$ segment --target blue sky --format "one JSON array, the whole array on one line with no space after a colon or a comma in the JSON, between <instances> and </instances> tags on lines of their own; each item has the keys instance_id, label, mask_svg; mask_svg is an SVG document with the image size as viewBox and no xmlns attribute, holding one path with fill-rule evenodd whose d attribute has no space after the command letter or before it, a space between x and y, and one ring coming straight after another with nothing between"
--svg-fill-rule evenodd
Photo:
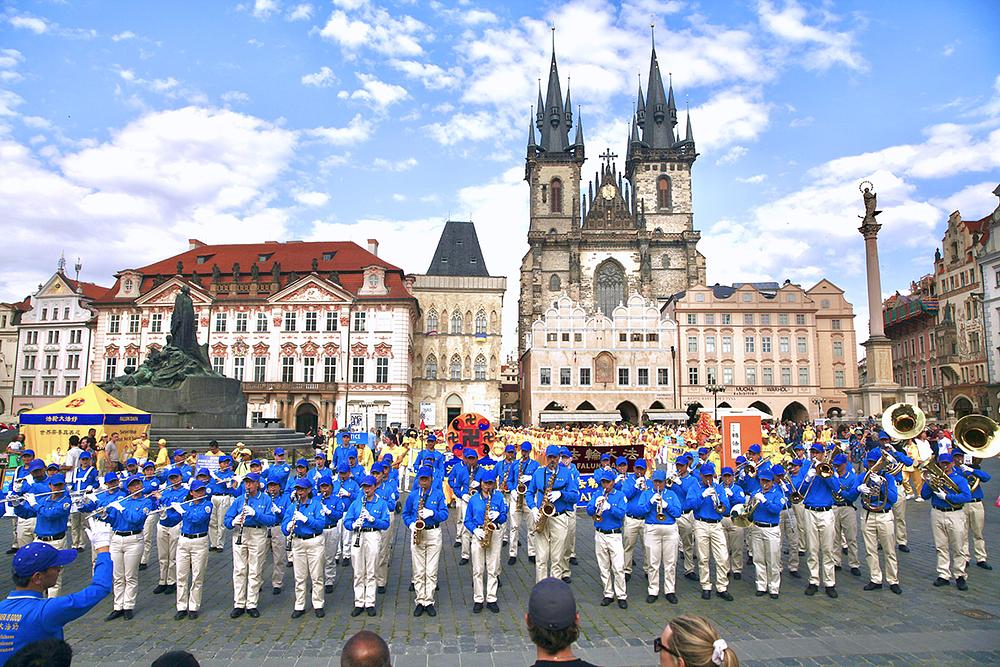
<instances>
[{"instance_id":1,"label":"blue sky","mask_svg":"<svg viewBox=\"0 0 1000 667\"><path fill-rule=\"evenodd\" d=\"M572 78L573 101L581 106L591 173L605 146L622 156L639 73L645 87L652 20L661 68L672 73L679 105L690 104L699 157L694 170L694 206L710 283L789 278L808 287L824 276L846 289L858 312L859 341L865 339L862 239L855 229L862 206L856 183L869 178L879 191L883 291L888 294L927 272L951 210L976 220L996 208L992 191L1000 179L1000 2L650 2L369 2L365 0L130 3L8 0L0 4L0 219L9 247L0 282L0 299L19 299L50 275L61 252L83 259L83 279L109 284L115 271L181 252L190 237L210 242L379 238L382 256L414 273L425 270L446 217L476 221L490 272L509 276L505 333L513 334L520 258L526 249L527 185L522 181L525 136L539 76L546 76L553 24L561 76Z\"/></svg>"}]
</instances>

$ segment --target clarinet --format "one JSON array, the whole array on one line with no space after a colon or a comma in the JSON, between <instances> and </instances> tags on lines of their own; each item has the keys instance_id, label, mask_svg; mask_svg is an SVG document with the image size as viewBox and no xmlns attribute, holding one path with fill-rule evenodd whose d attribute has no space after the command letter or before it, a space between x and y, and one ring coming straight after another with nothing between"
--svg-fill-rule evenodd
<instances>
[{"instance_id":1,"label":"clarinet","mask_svg":"<svg viewBox=\"0 0 1000 667\"><path fill-rule=\"evenodd\" d=\"M243 531L245 526L246 512L247 503L249 502L249 493L246 493L244 500L244 506L241 511L240 518L241 519L237 536L235 543L238 546L242 545Z\"/></svg>"},{"instance_id":2,"label":"clarinet","mask_svg":"<svg viewBox=\"0 0 1000 667\"><path fill-rule=\"evenodd\" d=\"M360 547L361 535L361 528L356 531L356 536L353 545L356 549ZM366 502L362 496L362 513L366 512Z\"/></svg>"},{"instance_id":3,"label":"clarinet","mask_svg":"<svg viewBox=\"0 0 1000 667\"><path fill-rule=\"evenodd\" d=\"M292 537L294 533L296 526L296 520L293 518L289 525L288 535L286 537L285 546L286 552L290 552L292 549ZM294 511L296 512L300 511L302 503L296 503Z\"/></svg>"}]
</instances>

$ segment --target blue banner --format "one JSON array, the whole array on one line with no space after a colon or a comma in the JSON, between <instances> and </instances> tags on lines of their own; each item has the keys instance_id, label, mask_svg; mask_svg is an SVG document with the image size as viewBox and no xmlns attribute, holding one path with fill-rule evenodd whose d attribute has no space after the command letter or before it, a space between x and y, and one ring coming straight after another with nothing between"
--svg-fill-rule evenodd
<instances>
[{"instance_id":1,"label":"blue banner","mask_svg":"<svg viewBox=\"0 0 1000 667\"><path fill-rule=\"evenodd\" d=\"M19 422L23 425L57 425L61 424L70 425L77 425L96 426L104 424L104 415L96 414L38 414L24 413L19 416Z\"/></svg>"}]
</instances>

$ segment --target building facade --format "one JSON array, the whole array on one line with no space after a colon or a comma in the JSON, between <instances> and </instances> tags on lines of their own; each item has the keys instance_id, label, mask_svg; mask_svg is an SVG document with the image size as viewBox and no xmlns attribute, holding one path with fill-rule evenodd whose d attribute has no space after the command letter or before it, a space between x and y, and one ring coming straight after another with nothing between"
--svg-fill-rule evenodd
<instances>
[{"instance_id":1,"label":"building facade","mask_svg":"<svg viewBox=\"0 0 1000 667\"><path fill-rule=\"evenodd\" d=\"M0 303L0 422L8 423L13 420L15 413L13 406L13 402L18 343L18 327L22 313L27 307L28 301L16 303Z\"/></svg>"},{"instance_id":2,"label":"building facade","mask_svg":"<svg viewBox=\"0 0 1000 667\"><path fill-rule=\"evenodd\" d=\"M358 429L406 423L411 414L412 328L419 309L402 270L377 257L378 243L370 239L367 250L351 242L304 242L210 245L192 239L188 251L138 269L127 269L116 274L117 282L94 302L97 314L92 372L95 378L108 379L138 366L152 349L161 349L167 342L174 299L181 289L188 286L198 320L198 338L217 372L241 380L248 400L248 419L272 418L304 432L323 426L351 424Z\"/></svg>"},{"instance_id":3,"label":"building facade","mask_svg":"<svg viewBox=\"0 0 1000 667\"><path fill-rule=\"evenodd\" d=\"M624 421L631 423L665 417L665 412L676 410L678 399L674 342L676 338L676 324L662 315L655 301L633 293L626 303L613 308L610 319L599 312L591 314L567 295L560 296L532 326L528 347L519 362L521 420L523 424L537 425L548 423Z\"/></svg>"},{"instance_id":4,"label":"building facade","mask_svg":"<svg viewBox=\"0 0 1000 667\"><path fill-rule=\"evenodd\" d=\"M106 291L106 287L66 277L60 260L60 269L31 297L17 327L18 337L13 386L12 411L16 414L46 405L77 390L90 382L92 339L95 322L94 300Z\"/></svg>"},{"instance_id":5,"label":"building facade","mask_svg":"<svg viewBox=\"0 0 1000 667\"><path fill-rule=\"evenodd\" d=\"M811 418L847 416L847 396L843 390L857 387L857 359L853 308L839 288L825 279L807 291L792 283L738 283L731 286L699 285L673 296L663 308L668 317L677 322L680 406L695 402L712 409L717 398L719 407L754 408L782 419L804 421ZM725 389L716 397L708 391L708 385L722 385Z\"/></svg>"},{"instance_id":6,"label":"building facade","mask_svg":"<svg viewBox=\"0 0 1000 667\"><path fill-rule=\"evenodd\" d=\"M945 403L938 379L938 369L935 363L936 352L935 331L938 311L937 282L932 275L926 275L911 284L910 293L906 295L894 294L883 302L883 319L886 336L892 340L894 381L902 386L917 388L918 406L929 416L944 420Z\"/></svg>"},{"instance_id":7,"label":"building facade","mask_svg":"<svg viewBox=\"0 0 1000 667\"><path fill-rule=\"evenodd\" d=\"M665 89L654 48L651 57L646 94L638 92L636 112L631 121L624 172L619 171L609 150L601 158L602 162L585 192L581 189L586 146L580 117L575 122L569 88L564 101L554 51L551 60L546 96L539 92L535 116L529 123L525 176L529 186L529 248L521 263L518 314L518 358L523 357L533 335L533 324L564 294L591 315L598 313L608 317L634 293L654 302L705 280L705 259L695 248L701 234L694 228L691 174L697 155L689 116L684 139L680 137L673 88Z\"/></svg>"},{"instance_id":8,"label":"building facade","mask_svg":"<svg viewBox=\"0 0 1000 667\"><path fill-rule=\"evenodd\" d=\"M427 427L444 428L455 417L464 412L476 412L493 421L500 419L500 366L503 296L506 289L506 277L489 276L473 222L447 221L427 273L414 276L413 291L421 311L414 335L413 392L414 412L409 421L418 425L422 420Z\"/></svg>"},{"instance_id":9,"label":"building facade","mask_svg":"<svg viewBox=\"0 0 1000 667\"><path fill-rule=\"evenodd\" d=\"M981 283L983 287L982 314L984 325L984 349L987 365L987 387L988 415L995 420L1000 420L1000 204L988 218L988 223L981 225L979 232L978 243L974 244ZM1000 185L992 192L1000 198Z\"/></svg>"}]
</instances>

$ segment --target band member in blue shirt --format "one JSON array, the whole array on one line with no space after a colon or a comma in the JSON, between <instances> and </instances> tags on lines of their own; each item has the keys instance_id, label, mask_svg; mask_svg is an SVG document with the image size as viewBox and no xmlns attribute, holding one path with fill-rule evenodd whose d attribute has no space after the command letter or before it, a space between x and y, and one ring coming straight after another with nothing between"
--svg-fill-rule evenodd
<instances>
[{"instance_id":1,"label":"band member in blue shirt","mask_svg":"<svg viewBox=\"0 0 1000 667\"><path fill-rule=\"evenodd\" d=\"M442 541L442 524L448 520L448 508L441 490L433 486L434 471L429 465L417 469L417 488L409 493L403 510L402 517L405 524L411 531L411 557L416 606L413 613L418 617L425 613L432 617L438 615L434 606ZM422 522L422 528L418 528L417 521Z\"/></svg>"},{"instance_id":2,"label":"band member in blue shirt","mask_svg":"<svg viewBox=\"0 0 1000 667\"><path fill-rule=\"evenodd\" d=\"M260 473L250 472L243 480L246 491L245 495L236 497L225 517L225 527L234 530L233 549L234 605L229 618L238 618L245 613L252 618L259 617L258 600L262 579L263 556L267 544L268 528L276 524L276 519L271 509L272 502L270 496L260 490Z\"/></svg>"},{"instance_id":3,"label":"band member in blue shirt","mask_svg":"<svg viewBox=\"0 0 1000 667\"><path fill-rule=\"evenodd\" d=\"M98 511L98 516L104 515L112 527L113 533L110 539L110 553L114 568L113 584L114 596L114 609L105 620L109 621L123 617L127 620L133 619L138 587L138 572L143 549L143 527L147 519L156 506L156 501L145 493L143 477L134 474L126 479L125 484L128 495L114 500Z\"/></svg>"},{"instance_id":4,"label":"band member in blue shirt","mask_svg":"<svg viewBox=\"0 0 1000 667\"><path fill-rule=\"evenodd\" d=\"M521 458L511 465L507 474L507 484L510 491L509 516L510 532L509 538L508 565L516 564L518 549L520 542L520 527L525 525L526 545L529 562L535 563L535 552L534 541L531 534L533 521L530 509L526 502L528 486L535 471L538 467L538 463L531 458L532 446L530 442L524 440L520 447Z\"/></svg>"},{"instance_id":5,"label":"band member in blue shirt","mask_svg":"<svg viewBox=\"0 0 1000 667\"><path fill-rule=\"evenodd\" d=\"M311 595L314 612L317 617L324 617L324 544L323 533L325 525L325 516L322 512L323 506L320 500L314 496L312 482L304 477L294 480L294 495L284 516L281 530L289 539L295 582L295 598L292 618L299 618L304 614L306 599L307 584L311 583Z\"/></svg>"},{"instance_id":6,"label":"band member in blue shirt","mask_svg":"<svg viewBox=\"0 0 1000 667\"><path fill-rule=\"evenodd\" d=\"M170 521L179 520L179 530L176 547L176 613L173 619L178 620L186 618L197 619L200 610L203 585L209 550L209 528L215 505L207 495L207 484L200 480L193 480L190 484L190 496L171 497L165 514Z\"/></svg>"},{"instance_id":7,"label":"band member in blue shirt","mask_svg":"<svg viewBox=\"0 0 1000 667\"><path fill-rule=\"evenodd\" d=\"M559 465L560 446L550 445L546 449L546 465L536 469L529 484L527 502L536 529L534 536L536 552L536 581L552 576L568 582L570 578L566 556L566 542L568 531L568 514L573 511L580 494L579 487L572 484L572 476L568 469ZM544 510L545 514L540 530L537 530Z\"/></svg>"},{"instance_id":8,"label":"band member in blue shirt","mask_svg":"<svg viewBox=\"0 0 1000 667\"><path fill-rule=\"evenodd\" d=\"M480 488L469 500L464 522L466 530L473 540L471 547L473 584L474 613L480 613L485 605L492 613L498 613L497 592L500 560L502 525L507 521L507 506L502 494L496 491L496 470L482 470L479 474Z\"/></svg>"},{"instance_id":9,"label":"band member in blue shirt","mask_svg":"<svg viewBox=\"0 0 1000 667\"><path fill-rule=\"evenodd\" d=\"M675 592L676 562L680 537L677 523L682 515L682 502L678 495L683 489L679 482L670 479L669 487L666 471L658 470L652 473L652 484L629 503L628 511L644 518L644 543L648 581L646 602L651 604L657 601L660 590L661 567L663 575L663 591L668 602L676 605L678 601Z\"/></svg>"},{"instance_id":10,"label":"band member in blue shirt","mask_svg":"<svg viewBox=\"0 0 1000 667\"><path fill-rule=\"evenodd\" d=\"M80 500L87 492L96 491L99 487L99 475L97 469L93 464L93 455L88 451L83 451L78 458L78 465L72 471L69 477L69 489L73 505L71 512L69 524L72 548L76 548L78 552L83 551L86 523L85 518L79 508Z\"/></svg>"},{"instance_id":11,"label":"band member in blue shirt","mask_svg":"<svg viewBox=\"0 0 1000 667\"><path fill-rule=\"evenodd\" d=\"M938 463L944 473L953 483L947 487L932 485L926 475L920 493L922 498L931 501L932 508L931 513L932 530L937 556L937 577L934 586L946 586L950 584L950 578L954 576L958 590L967 590L966 569L968 562L968 532L963 507L967 503L971 502L971 493L969 485L964 475L954 469L953 454L943 453L937 456Z\"/></svg>"},{"instance_id":12,"label":"band member in blue shirt","mask_svg":"<svg viewBox=\"0 0 1000 667\"><path fill-rule=\"evenodd\" d=\"M375 493L375 477L366 474L361 480L362 494L351 504L344 517L344 521L354 532L355 538L352 548L352 566L354 570L354 593L355 607L350 615L357 616L366 611L369 616L375 616L375 600L376 596L375 569L379 543L385 530L389 527L389 509L384 500Z\"/></svg>"},{"instance_id":13,"label":"band member in blue shirt","mask_svg":"<svg viewBox=\"0 0 1000 667\"><path fill-rule=\"evenodd\" d=\"M624 548L622 536L622 529L626 507L626 497L624 491L615 488L618 480L615 472L599 469L594 472L593 477L600 487L600 491L593 493L586 509L587 514L594 519L595 537L595 550L603 587L603 597L600 606L608 606L617 598L619 608L627 609L627 593L624 569Z\"/></svg>"},{"instance_id":14,"label":"band member in blue shirt","mask_svg":"<svg viewBox=\"0 0 1000 667\"><path fill-rule=\"evenodd\" d=\"M781 553L780 515L785 506L785 498L783 492L774 482L774 468L761 469L757 476L761 488L744 501L755 505L750 518L753 522L753 530L750 531L756 576L756 594L759 598L768 593L772 599L777 599L780 593Z\"/></svg>"},{"instance_id":15,"label":"band member in blue shirt","mask_svg":"<svg viewBox=\"0 0 1000 667\"><path fill-rule=\"evenodd\" d=\"M710 557L716 561L715 580L717 596L727 601L732 601L734 597L728 591L728 579L729 565L728 548L721 524L721 519L729 513L730 502L723 486L715 481L715 468L713 463L705 463L699 469L701 484L690 491L687 500L693 511L695 520L695 540L698 552L699 574L703 599L711 599L711 584Z\"/></svg>"}]
</instances>

